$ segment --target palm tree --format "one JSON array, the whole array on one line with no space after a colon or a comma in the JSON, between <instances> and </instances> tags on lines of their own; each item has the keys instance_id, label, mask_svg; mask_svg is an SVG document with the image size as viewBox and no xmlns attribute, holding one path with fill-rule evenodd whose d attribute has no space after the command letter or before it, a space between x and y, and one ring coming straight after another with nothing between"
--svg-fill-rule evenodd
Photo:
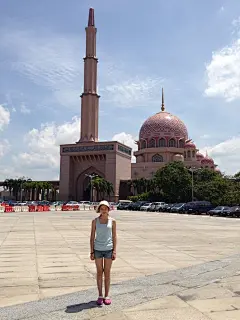
<instances>
[{"instance_id":1,"label":"palm tree","mask_svg":"<svg viewBox=\"0 0 240 320\"><path fill-rule=\"evenodd\" d=\"M112 195L114 193L114 189L113 184L108 181L106 181L106 192L108 196L108 200L110 200L111 193Z\"/></svg>"},{"instance_id":2,"label":"palm tree","mask_svg":"<svg viewBox=\"0 0 240 320\"><path fill-rule=\"evenodd\" d=\"M100 200L104 198L107 194L110 199L111 192L112 194L114 190L112 183L111 183L103 178L98 176L92 179L92 188L96 188L95 189L97 193L97 199ZM88 186L88 189L91 188L90 182Z\"/></svg>"}]
</instances>

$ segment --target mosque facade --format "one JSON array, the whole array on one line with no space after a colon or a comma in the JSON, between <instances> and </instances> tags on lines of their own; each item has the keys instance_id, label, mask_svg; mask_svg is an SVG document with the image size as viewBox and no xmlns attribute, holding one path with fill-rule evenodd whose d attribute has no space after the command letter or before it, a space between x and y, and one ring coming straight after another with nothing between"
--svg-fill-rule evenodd
<instances>
[{"instance_id":1,"label":"mosque facade","mask_svg":"<svg viewBox=\"0 0 240 320\"><path fill-rule=\"evenodd\" d=\"M65 201L72 200L88 200L90 197L88 191L88 187L91 177L97 175L112 183L114 190L111 200L116 202L119 198L119 190L121 181L144 178L149 179L153 177L154 173L168 163L174 161L182 161L186 167L194 169L203 168L209 168L213 170L218 170L213 159L200 153L197 147L189 137L186 125L176 116L166 111L164 103L164 94L162 90L162 102L161 111L151 116L142 124L139 134L139 138L136 142L138 150L133 153L136 159L136 163L131 163L132 149L129 147L117 141L99 141L98 134L99 112L99 96L97 92L97 69L98 61L96 53L96 38L97 30L95 26L94 9L90 8L88 20L88 25L86 28L86 55L84 59L84 88L81 98L81 118L80 139L75 143L60 145L60 176L59 189L60 199Z\"/></svg>"}]
</instances>

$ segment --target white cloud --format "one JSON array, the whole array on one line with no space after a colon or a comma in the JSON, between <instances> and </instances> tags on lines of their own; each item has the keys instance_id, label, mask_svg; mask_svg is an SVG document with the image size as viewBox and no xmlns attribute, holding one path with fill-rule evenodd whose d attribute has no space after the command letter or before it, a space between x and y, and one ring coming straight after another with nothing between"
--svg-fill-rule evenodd
<instances>
[{"instance_id":1,"label":"white cloud","mask_svg":"<svg viewBox=\"0 0 240 320\"><path fill-rule=\"evenodd\" d=\"M208 134L204 134L200 136L200 139L209 139L210 137L210 135Z\"/></svg>"},{"instance_id":2,"label":"white cloud","mask_svg":"<svg viewBox=\"0 0 240 320\"><path fill-rule=\"evenodd\" d=\"M31 112L31 111L26 105L22 103L20 108L20 112L24 114L30 114Z\"/></svg>"},{"instance_id":3,"label":"white cloud","mask_svg":"<svg viewBox=\"0 0 240 320\"><path fill-rule=\"evenodd\" d=\"M9 125L10 121L10 114L9 110L3 107L3 105L0 105L0 131L2 131L5 127Z\"/></svg>"},{"instance_id":4,"label":"white cloud","mask_svg":"<svg viewBox=\"0 0 240 320\"><path fill-rule=\"evenodd\" d=\"M0 158L2 157L9 152L10 148L10 144L8 140L6 139L2 140L1 139L0 146Z\"/></svg>"},{"instance_id":5,"label":"white cloud","mask_svg":"<svg viewBox=\"0 0 240 320\"><path fill-rule=\"evenodd\" d=\"M26 30L5 29L0 34L0 39L2 47L8 52L13 62L11 68L22 74L37 85L45 87L51 91L52 95L52 99L49 103L57 102L58 105L77 108L79 107L79 96L82 90L84 65L79 57L84 56L85 46L85 37L56 34L48 30L38 30L37 34L32 31ZM145 106L156 102L159 103L161 86L164 80L155 76L147 76L136 73L134 74L129 74L130 69L128 64L120 63L115 63L111 57L107 56L105 52L101 52L100 46L98 45L98 52L100 56L99 71L99 92L102 97L102 101L111 103L118 107L128 107Z\"/></svg>"},{"instance_id":6,"label":"white cloud","mask_svg":"<svg viewBox=\"0 0 240 320\"><path fill-rule=\"evenodd\" d=\"M225 11L225 7L223 6L222 5L218 11L220 13L221 13Z\"/></svg>"},{"instance_id":7,"label":"white cloud","mask_svg":"<svg viewBox=\"0 0 240 320\"><path fill-rule=\"evenodd\" d=\"M127 79L117 83L108 85L102 90L103 100L107 102L111 102L115 105L120 107L129 108L138 106L139 107L148 105L151 103L159 103L161 98L160 93L164 80L160 78L156 78L150 77L144 78L136 77L134 78Z\"/></svg>"},{"instance_id":8,"label":"white cloud","mask_svg":"<svg viewBox=\"0 0 240 320\"><path fill-rule=\"evenodd\" d=\"M207 151L209 156L211 156L219 167L221 171L225 172L228 174L234 174L240 171L240 136L236 136L229 139L218 144L214 146L208 146L202 149L203 155Z\"/></svg>"},{"instance_id":9,"label":"white cloud","mask_svg":"<svg viewBox=\"0 0 240 320\"><path fill-rule=\"evenodd\" d=\"M235 39L228 45L217 51L212 53L212 58L210 62L206 65L207 87L205 91L205 94L210 97L217 97L224 98L228 102L240 98L240 35L239 31L240 21L240 17L239 19L234 20L232 24L234 29L233 34Z\"/></svg>"},{"instance_id":10,"label":"white cloud","mask_svg":"<svg viewBox=\"0 0 240 320\"><path fill-rule=\"evenodd\" d=\"M42 124L40 129L33 129L26 134L25 138L25 142L27 145L29 151L23 152L13 157L14 164L24 168L23 175L28 176L34 179L52 179L59 174L59 165L60 161L59 154L60 149L58 145L66 143L74 143L79 140L80 130L80 118L74 117L71 122L67 122L61 125L57 125L54 123L50 123Z\"/></svg>"},{"instance_id":11,"label":"white cloud","mask_svg":"<svg viewBox=\"0 0 240 320\"><path fill-rule=\"evenodd\" d=\"M37 35L35 33L28 30L5 30L0 35L2 46L9 50L14 56L15 61L12 65L14 69L27 76L35 83L55 90L60 89L63 85L67 85L73 82L81 70L81 65L79 62L79 48L75 38L70 37L62 37L52 33L50 30L41 32Z\"/></svg>"},{"instance_id":12,"label":"white cloud","mask_svg":"<svg viewBox=\"0 0 240 320\"><path fill-rule=\"evenodd\" d=\"M137 137L134 138L132 135L124 132L120 132L122 133L115 134L112 138L113 141L117 141L122 143L126 145L127 146L131 147L133 152L137 150L137 146L135 142L137 139ZM132 162L134 162L136 161L134 156L132 156Z\"/></svg>"}]
</instances>

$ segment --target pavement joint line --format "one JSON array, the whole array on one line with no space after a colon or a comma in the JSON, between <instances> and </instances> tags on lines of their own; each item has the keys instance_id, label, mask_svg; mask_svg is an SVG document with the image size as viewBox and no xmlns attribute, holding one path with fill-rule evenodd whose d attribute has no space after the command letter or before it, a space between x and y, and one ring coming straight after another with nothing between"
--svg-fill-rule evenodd
<instances>
[{"instance_id":1,"label":"pavement joint line","mask_svg":"<svg viewBox=\"0 0 240 320\"><path fill-rule=\"evenodd\" d=\"M166 296L178 294L187 290L205 286L209 284L214 283L224 278L235 275L239 272L240 254L234 255L201 264L147 276L125 281L112 285L111 292L113 299L113 303L110 307L98 308L92 308L91 311L96 316L105 315L115 311L119 311ZM85 319L89 311L80 307L87 304L91 301L96 300L97 293L95 288L36 301L30 302L9 307L0 308L0 320L21 320L26 319L33 320L42 319L51 320L51 313L53 317L58 316L56 319L69 319L69 313L78 313L76 319ZM116 297L118 302L115 305L114 301ZM47 318L39 318L45 316Z\"/></svg>"}]
</instances>

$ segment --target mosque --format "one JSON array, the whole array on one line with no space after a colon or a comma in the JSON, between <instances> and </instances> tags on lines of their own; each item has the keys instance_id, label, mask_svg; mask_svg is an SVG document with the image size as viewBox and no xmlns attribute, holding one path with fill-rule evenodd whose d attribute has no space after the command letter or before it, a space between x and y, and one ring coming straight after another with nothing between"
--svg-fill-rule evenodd
<instances>
[{"instance_id":1,"label":"mosque","mask_svg":"<svg viewBox=\"0 0 240 320\"><path fill-rule=\"evenodd\" d=\"M149 117L142 125L140 129L138 142L136 140L137 150L133 153L136 159L136 163L131 163L132 149L129 147L117 141L99 141L98 134L99 108L99 96L97 92L97 67L98 61L96 53L96 37L97 31L95 24L94 9L89 9L88 25L86 28L86 55L84 59L84 90L81 96L81 117L80 140L73 144L60 145L60 180L59 189L60 199L65 201L72 200L87 200L91 198L88 193L89 180L95 175L102 177L113 184L114 189L114 193L111 200L116 202L119 198L120 181L133 180L143 178L150 179L158 169L170 162L175 161L182 161L187 168L197 169L200 168L208 168L214 170L218 170L214 160L207 155L201 154L195 144L189 137L187 127L177 116L173 115L165 110L164 97L164 93L162 89L162 100L161 111Z\"/></svg>"}]
</instances>

